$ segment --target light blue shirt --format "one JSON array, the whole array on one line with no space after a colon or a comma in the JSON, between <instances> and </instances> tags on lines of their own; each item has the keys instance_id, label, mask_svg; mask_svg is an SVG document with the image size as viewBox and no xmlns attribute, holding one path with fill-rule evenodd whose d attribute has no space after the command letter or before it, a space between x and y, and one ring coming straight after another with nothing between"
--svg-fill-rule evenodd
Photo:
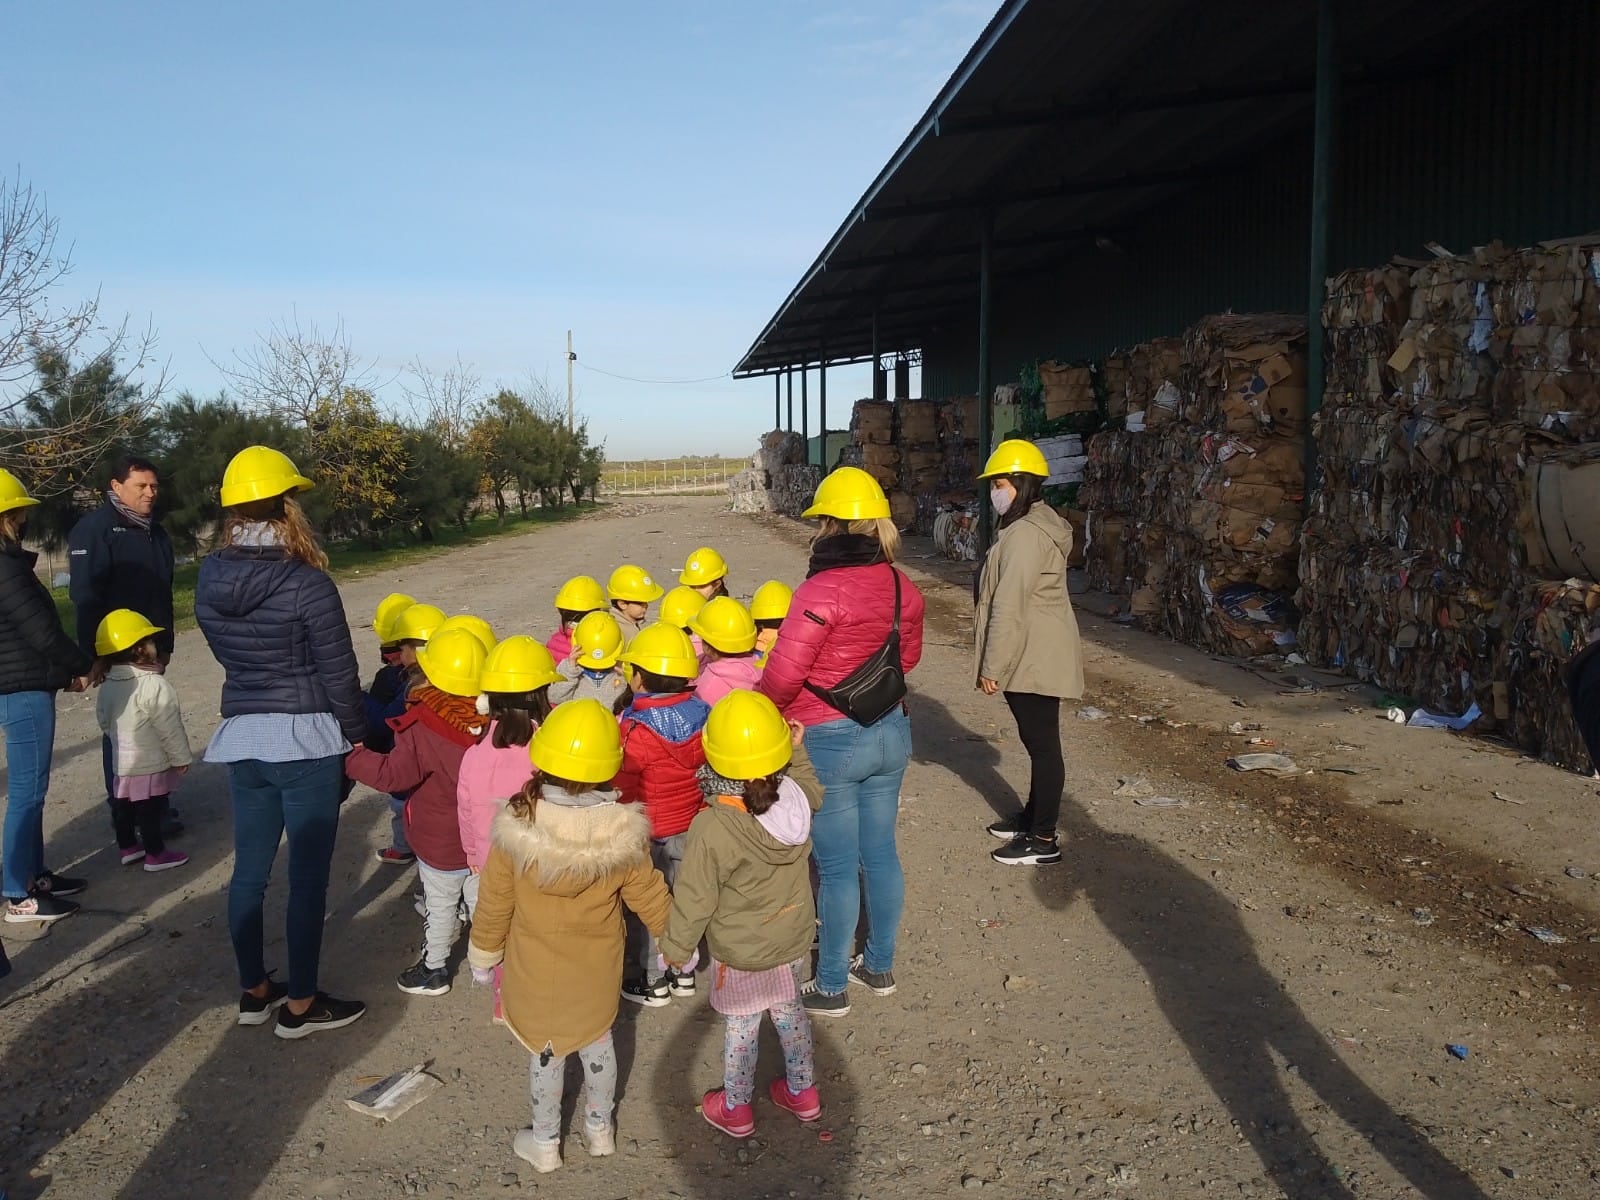
<instances>
[{"instance_id":1,"label":"light blue shirt","mask_svg":"<svg viewBox=\"0 0 1600 1200\"><path fill-rule=\"evenodd\" d=\"M260 713L238 715L224 719L211 738L203 758L209 763L230 763L249 760L277 763L313 760L348 754L351 748L332 713L299 714Z\"/></svg>"}]
</instances>

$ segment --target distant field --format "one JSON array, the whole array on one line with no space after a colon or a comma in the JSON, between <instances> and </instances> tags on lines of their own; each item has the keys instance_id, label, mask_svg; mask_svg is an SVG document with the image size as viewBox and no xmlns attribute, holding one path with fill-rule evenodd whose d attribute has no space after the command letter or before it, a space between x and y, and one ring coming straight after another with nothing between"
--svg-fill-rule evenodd
<instances>
[{"instance_id":1,"label":"distant field","mask_svg":"<svg viewBox=\"0 0 1600 1200\"><path fill-rule=\"evenodd\" d=\"M727 479L748 465L748 457L732 458L708 456L671 459L608 461L603 468L602 489L611 493L666 492L692 492L721 490Z\"/></svg>"}]
</instances>

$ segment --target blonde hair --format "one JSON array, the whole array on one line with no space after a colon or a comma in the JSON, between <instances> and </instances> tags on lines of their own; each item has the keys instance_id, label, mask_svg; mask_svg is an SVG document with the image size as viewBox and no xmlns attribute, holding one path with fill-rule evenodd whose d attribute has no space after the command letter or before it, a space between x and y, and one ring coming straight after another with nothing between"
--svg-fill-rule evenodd
<instances>
[{"instance_id":1,"label":"blonde hair","mask_svg":"<svg viewBox=\"0 0 1600 1200\"><path fill-rule=\"evenodd\" d=\"M327 556L302 508L292 495L283 495L236 506L228 511L224 521L222 541L223 546L235 545L246 526L264 523L272 526L279 544L291 558L324 571L328 568Z\"/></svg>"},{"instance_id":2,"label":"blonde hair","mask_svg":"<svg viewBox=\"0 0 1600 1200\"><path fill-rule=\"evenodd\" d=\"M20 542L20 535L22 527L27 519L27 507L0 512L0 541Z\"/></svg>"},{"instance_id":3,"label":"blonde hair","mask_svg":"<svg viewBox=\"0 0 1600 1200\"><path fill-rule=\"evenodd\" d=\"M879 542L886 562L895 562L901 549L901 535L893 520L886 518L863 519L846 522L830 516L821 518L821 524L815 540L847 532L852 534L870 537Z\"/></svg>"}]
</instances>

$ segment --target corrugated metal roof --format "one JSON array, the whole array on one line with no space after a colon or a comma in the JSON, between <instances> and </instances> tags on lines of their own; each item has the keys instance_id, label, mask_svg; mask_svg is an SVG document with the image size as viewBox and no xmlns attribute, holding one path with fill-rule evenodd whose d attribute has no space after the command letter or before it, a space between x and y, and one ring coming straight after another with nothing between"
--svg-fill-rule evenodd
<instances>
[{"instance_id":1,"label":"corrugated metal roof","mask_svg":"<svg viewBox=\"0 0 1600 1200\"><path fill-rule=\"evenodd\" d=\"M976 307L979 218L985 208L995 212L993 268L997 276L1026 273L1118 231L1136 217L1202 181L1250 189L1256 147L1304 127L1309 140L1316 4L1301 0L1262 5L1254 0L1011 0L997 13L956 71L735 368L736 376L757 375L800 364L863 358L871 352L875 311L882 353L916 347L942 326L969 317ZM1423 0L1343 0L1336 5L1346 87L1381 86L1386 77L1412 76L1449 56L1455 39L1490 1L1464 0L1445 7Z\"/></svg>"}]
</instances>

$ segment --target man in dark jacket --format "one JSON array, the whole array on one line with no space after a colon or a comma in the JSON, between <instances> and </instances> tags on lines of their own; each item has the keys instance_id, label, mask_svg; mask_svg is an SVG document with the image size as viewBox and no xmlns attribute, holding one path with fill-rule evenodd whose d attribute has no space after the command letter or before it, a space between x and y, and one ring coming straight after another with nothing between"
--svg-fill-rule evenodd
<instances>
[{"instance_id":1,"label":"man in dark jacket","mask_svg":"<svg viewBox=\"0 0 1600 1200\"><path fill-rule=\"evenodd\" d=\"M173 594L174 554L170 538L153 514L159 492L159 476L153 463L136 456L127 456L117 461L102 505L78 521L69 536L70 594L75 609L78 644L93 657L95 633L105 615L118 607L136 611L162 630L155 637L162 663L170 659L174 646ZM103 738L103 766L109 806L113 789L111 742ZM163 819L167 837L183 830L175 809L169 808Z\"/></svg>"}]
</instances>

